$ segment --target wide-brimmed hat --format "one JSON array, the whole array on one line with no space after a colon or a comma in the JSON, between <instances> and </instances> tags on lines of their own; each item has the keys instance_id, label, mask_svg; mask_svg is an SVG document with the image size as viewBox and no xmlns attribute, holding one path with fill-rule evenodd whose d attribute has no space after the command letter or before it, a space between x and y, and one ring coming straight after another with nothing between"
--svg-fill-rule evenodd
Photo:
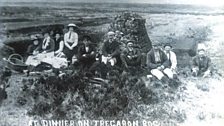
<instances>
[{"instance_id":1,"label":"wide-brimmed hat","mask_svg":"<svg viewBox=\"0 0 224 126\"><path fill-rule=\"evenodd\" d=\"M205 49L201 48L202 49L198 49L198 52L203 51L205 51Z\"/></svg>"},{"instance_id":2,"label":"wide-brimmed hat","mask_svg":"<svg viewBox=\"0 0 224 126\"><path fill-rule=\"evenodd\" d=\"M127 46L134 45L133 42L132 43L131 41L127 43Z\"/></svg>"},{"instance_id":3,"label":"wide-brimmed hat","mask_svg":"<svg viewBox=\"0 0 224 126\"><path fill-rule=\"evenodd\" d=\"M42 33L43 35L47 33L50 34L50 30L46 29L45 30L44 29Z\"/></svg>"},{"instance_id":4,"label":"wide-brimmed hat","mask_svg":"<svg viewBox=\"0 0 224 126\"><path fill-rule=\"evenodd\" d=\"M92 38L88 35L83 35L82 40L86 39L90 41L92 41Z\"/></svg>"},{"instance_id":5,"label":"wide-brimmed hat","mask_svg":"<svg viewBox=\"0 0 224 126\"><path fill-rule=\"evenodd\" d=\"M169 43L165 43L164 45L164 49L167 45L168 46L172 48L172 45Z\"/></svg>"},{"instance_id":6,"label":"wide-brimmed hat","mask_svg":"<svg viewBox=\"0 0 224 126\"><path fill-rule=\"evenodd\" d=\"M38 40L37 36L31 36L31 41L33 41Z\"/></svg>"},{"instance_id":7,"label":"wide-brimmed hat","mask_svg":"<svg viewBox=\"0 0 224 126\"><path fill-rule=\"evenodd\" d=\"M63 31L61 29L58 29L54 30L54 37L56 34L63 35Z\"/></svg>"},{"instance_id":8,"label":"wide-brimmed hat","mask_svg":"<svg viewBox=\"0 0 224 126\"><path fill-rule=\"evenodd\" d=\"M71 27L76 28L77 28L77 25L72 23L71 23L67 25L67 28Z\"/></svg>"},{"instance_id":9,"label":"wide-brimmed hat","mask_svg":"<svg viewBox=\"0 0 224 126\"><path fill-rule=\"evenodd\" d=\"M116 34L112 31L110 31L106 34L109 36L111 35L115 35Z\"/></svg>"},{"instance_id":10,"label":"wide-brimmed hat","mask_svg":"<svg viewBox=\"0 0 224 126\"><path fill-rule=\"evenodd\" d=\"M134 43L136 41L132 39L129 40L127 40L127 43L132 42L130 43Z\"/></svg>"},{"instance_id":11,"label":"wide-brimmed hat","mask_svg":"<svg viewBox=\"0 0 224 126\"><path fill-rule=\"evenodd\" d=\"M152 46L160 46L162 44L158 43L154 43L156 42L152 43L151 42Z\"/></svg>"}]
</instances>

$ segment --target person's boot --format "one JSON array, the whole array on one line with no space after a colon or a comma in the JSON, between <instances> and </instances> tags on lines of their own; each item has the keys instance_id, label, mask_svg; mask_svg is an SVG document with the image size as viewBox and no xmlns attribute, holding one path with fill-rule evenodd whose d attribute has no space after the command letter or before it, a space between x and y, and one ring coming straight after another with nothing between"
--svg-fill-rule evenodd
<instances>
[{"instance_id":1,"label":"person's boot","mask_svg":"<svg viewBox=\"0 0 224 126\"><path fill-rule=\"evenodd\" d=\"M198 76L196 72L192 72L192 74L195 78L196 77Z\"/></svg>"},{"instance_id":2,"label":"person's boot","mask_svg":"<svg viewBox=\"0 0 224 126\"><path fill-rule=\"evenodd\" d=\"M178 74L174 74L173 77L173 79L175 79L179 80L178 76L176 75Z\"/></svg>"},{"instance_id":3,"label":"person's boot","mask_svg":"<svg viewBox=\"0 0 224 126\"><path fill-rule=\"evenodd\" d=\"M162 82L162 83L166 84L170 81L169 80L166 76L163 76L161 80Z\"/></svg>"}]
</instances>

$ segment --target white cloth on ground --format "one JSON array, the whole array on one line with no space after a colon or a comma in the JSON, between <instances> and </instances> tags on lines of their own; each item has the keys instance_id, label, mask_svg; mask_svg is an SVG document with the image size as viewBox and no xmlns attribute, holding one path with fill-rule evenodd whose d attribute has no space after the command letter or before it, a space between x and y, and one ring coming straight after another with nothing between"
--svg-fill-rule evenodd
<instances>
[{"instance_id":1,"label":"white cloth on ground","mask_svg":"<svg viewBox=\"0 0 224 126\"><path fill-rule=\"evenodd\" d=\"M54 52L49 52L51 53L42 53L35 55L29 56L26 61L25 64L35 66L39 65L42 61L43 62L51 64L54 68L58 68L67 67L68 65L66 58L63 58L54 56Z\"/></svg>"},{"instance_id":2,"label":"white cloth on ground","mask_svg":"<svg viewBox=\"0 0 224 126\"><path fill-rule=\"evenodd\" d=\"M112 66L114 66L115 65L117 61L116 58L107 57L102 55L102 62L105 64L107 64L108 61L111 65Z\"/></svg>"}]
</instances>

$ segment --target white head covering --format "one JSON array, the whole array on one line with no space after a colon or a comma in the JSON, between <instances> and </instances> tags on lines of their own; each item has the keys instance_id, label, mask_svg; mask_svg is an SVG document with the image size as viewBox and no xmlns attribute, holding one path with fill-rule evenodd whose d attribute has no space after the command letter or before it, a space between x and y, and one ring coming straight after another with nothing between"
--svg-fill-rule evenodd
<instances>
[{"instance_id":1,"label":"white head covering","mask_svg":"<svg viewBox=\"0 0 224 126\"><path fill-rule=\"evenodd\" d=\"M108 35L114 35L116 34L112 31L111 31L106 34Z\"/></svg>"},{"instance_id":2,"label":"white head covering","mask_svg":"<svg viewBox=\"0 0 224 126\"><path fill-rule=\"evenodd\" d=\"M69 23L67 27L77 27L77 25L72 23L70 23L70 25Z\"/></svg>"},{"instance_id":3,"label":"white head covering","mask_svg":"<svg viewBox=\"0 0 224 126\"><path fill-rule=\"evenodd\" d=\"M132 42L128 42L127 45L128 46L133 45L133 43Z\"/></svg>"}]
</instances>

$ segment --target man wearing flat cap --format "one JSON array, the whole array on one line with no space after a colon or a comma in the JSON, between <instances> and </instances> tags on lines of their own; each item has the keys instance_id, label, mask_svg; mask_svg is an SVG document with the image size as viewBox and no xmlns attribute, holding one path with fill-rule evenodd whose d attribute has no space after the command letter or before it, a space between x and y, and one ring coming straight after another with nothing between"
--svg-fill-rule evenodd
<instances>
[{"instance_id":1,"label":"man wearing flat cap","mask_svg":"<svg viewBox=\"0 0 224 126\"><path fill-rule=\"evenodd\" d=\"M127 44L127 49L121 53L121 60L124 67L129 70L130 69L132 68L143 67L145 63L143 59L143 55L141 54L140 50L135 47L134 46L133 41L129 41Z\"/></svg>"},{"instance_id":2,"label":"man wearing flat cap","mask_svg":"<svg viewBox=\"0 0 224 126\"><path fill-rule=\"evenodd\" d=\"M114 66L117 62L117 58L118 58L120 54L120 50L119 41L118 43L115 39L115 33L111 31L107 33L107 35L108 39L104 42L102 49L102 62L106 64L109 63L110 63L111 66Z\"/></svg>"},{"instance_id":3,"label":"man wearing flat cap","mask_svg":"<svg viewBox=\"0 0 224 126\"><path fill-rule=\"evenodd\" d=\"M72 62L72 57L73 57L75 53L75 49L78 43L78 34L73 30L78 27L74 24L69 24L67 27L69 31L66 33L65 32L64 39L64 44L65 44L64 48L64 52L68 60L68 61Z\"/></svg>"},{"instance_id":4,"label":"man wearing flat cap","mask_svg":"<svg viewBox=\"0 0 224 126\"><path fill-rule=\"evenodd\" d=\"M192 72L193 76L201 76L206 77L210 76L212 69L211 60L207 55L206 57L205 49L199 49L198 51L198 55L197 55L193 58L192 67Z\"/></svg>"},{"instance_id":5,"label":"man wearing flat cap","mask_svg":"<svg viewBox=\"0 0 224 126\"><path fill-rule=\"evenodd\" d=\"M168 81L166 77L163 72L164 72L164 69L168 67L169 63L166 55L161 49L159 46L161 45L158 43L152 43L152 47L153 47L147 54L147 61L146 63L147 65L150 70L151 74L155 76L158 79L164 81L162 82L166 82Z\"/></svg>"}]
</instances>

